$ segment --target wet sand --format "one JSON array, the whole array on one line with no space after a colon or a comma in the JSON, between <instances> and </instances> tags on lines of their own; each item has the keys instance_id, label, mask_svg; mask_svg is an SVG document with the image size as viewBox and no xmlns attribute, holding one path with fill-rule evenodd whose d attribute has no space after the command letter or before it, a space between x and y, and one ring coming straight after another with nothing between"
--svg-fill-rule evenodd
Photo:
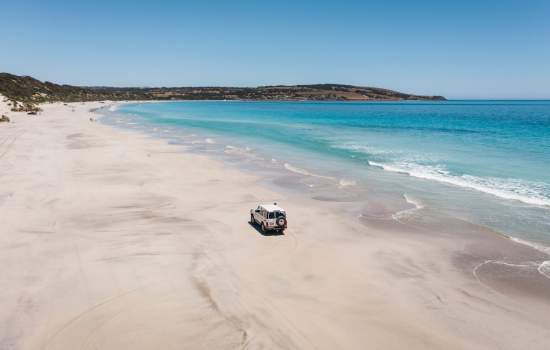
<instances>
[{"instance_id":1,"label":"wet sand","mask_svg":"<svg viewBox=\"0 0 550 350\"><path fill-rule=\"evenodd\" d=\"M12 113L12 123L0 126L0 265L0 349L167 349L258 348L305 349L364 348L387 349L546 349L550 339L550 301L548 279L529 268L485 262L500 261L521 266L523 261L547 259L543 254L499 236L461 222L429 222L423 217L398 221L349 216L334 202L307 198L263 187L259 178L208 157L184 152L181 147L142 135L89 121L91 108L104 107L101 103L45 105L43 114L34 117ZM264 235L247 222L249 209L261 202L277 201L289 211L289 228L284 235Z\"/></svg>"}]
</instances>

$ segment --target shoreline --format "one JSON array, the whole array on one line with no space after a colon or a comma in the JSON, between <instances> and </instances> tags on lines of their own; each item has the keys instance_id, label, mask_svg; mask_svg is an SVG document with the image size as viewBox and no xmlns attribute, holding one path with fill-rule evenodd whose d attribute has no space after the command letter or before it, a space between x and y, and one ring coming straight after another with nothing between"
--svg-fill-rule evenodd
<instances>
[{"instance_id":1,"label":"shoreline","mask_svg":"<svg viewBox=\"0 0 550 350\"><path fill-rule=\"evenodd\" d=\"M378 220L351 220L336 205L266 188L258 176L231 167L211 157L185 152L182 147L150 136L89 121L91 108L107 106L99 103L43 105L44 112L38 116L15 115L10 125L0 125L0 180L6 186L0 193L0 209L6 216L5 229L0 235L0 260L4 266L17 266L0 279L0 309L7 311L0 318L0 348L29 349L99 348L103 349L193 346L200 348L359 348L367 344L377 348L505 348L514 349L529 343L532 348L546 348L550 333L545 326L550 319L547 279L509 269L507 265L481 262L507 257L512 265L533 252L508 239L493 237L462 222L442 222L440 233ZM248 211L258 201L279 201L291 214L288 232L282 236L263 236L247 223ZM530 284L527 289L517 290L518 282Z\"/></svg>"},{"instance_id":2,"label":"shoreline","mask_svg":"<svg viewBox=\"0 0 550 350\"><path fill-rule=\"evenodd\" d=\"M471 191L480 195L486 195L495 199L504 200L517 205L525 205L536 210L540 209L545 210L550 209L550 203L544 194L544 190L537 189L537 182L529 180L511 177L499 179L477 175L474 171L471 175L465 169L465 173L454 173L446 171L440 171L434 166L423 164L417 164L401 165L403 164L367 159L369 160L365 160L369 167L383 170L385 172L403 175L411 178L435 182L440 185L458 188L464 192ZM350 146L344 146L340 145L332 148L337 151L349 151L348 157L355 158L359 158L363 157L361 150ZM186 101L174 101L175 103L182 102L187 103ZM133 105L142 104L138 102ZM239 103L246 101L236 101Z\"/></svg>"},{"instance_id":3,"label":"shoreline","mask_svg":"<svg viewBox=\"0 0 550 350\"><path fill-rule=\"evenodd\" d=\"M550 247L542 245L538 243L532 242L505 233L480 225L467 222L467 225L479 226L475 230L483 230L483 234L496 237L498 239L505 238L504 242L495 241L500 246L510 246L506 250L514 250L513 245L521 245L517 250L522 252L521 256L528 261L527 264L515 264L516 267L526 267L537 270L544 278L550 279L550 254ZM511 264L501 260L493 256L492 259L487 259L474 265L470 264L464 265L457 263L457 265L464 269L465 274L472 274L479 283L483 284L477 275L480 265L495 264L493 265L506 264ZM287 187L283 185L275 185L271 179L268 183L263 182L262 185L267 185L270 190L279 191L283 191L286 195L298 200L316 199L318 198L312 198L305 192L297 196L291 196L296 189L292 187ZM399 223L407 226L407 222L402 222L393 216L412 213L423 209L425 205L416 203L414 199L411 201L404 193L404 198L406 203L415 207L402 209L391 215L392 218ZM295 167L288 163L284 163L284 168L292 173L302 175L316 177L323 179L339 180L330 176L311 173L307 170ZM542 297L543 301L550 301L546 297L545 292L550 290L550 283L544 283L548 286L543 288L543 292L535 291L538 297ZM346 210L338 209L338 212L343 215L347 215L349 219L354 219L353 214ZM258 176L254 170L244 169L237 165L237 169L250 173L254 176ZM147 134L150 137L157 138L164 140L163 138L154 136L144 131L132 130L134 132ZM227 164L227 160L217 157L217 160L221 159L224 166L235 167L235 164ZM486 258L490 257L492 252L485 251L484 253L476 253L482 256L486 255ZM521 201L523 200L514 199L529 205L539 206L539 205ZM528 295L533 291L527 288L528 292L524 293ZM112 108L108 108L109 112L116 112ZM534 254L529 254L529 250L535 250ZM114 103L115 108L121 105L118 103ZM340 185L345 179L341 178L339 181ZM128 128L124 126L116 126L124 129ZM101 115L101 110L94 111ZM237 102L247 102L244 100L237 100ZM189 102L184 100L175 102ZM391 101L377 101L380 102L393 102ZM547 205L541 204L544 209ZM408 176L415 176L407 173ZM531 261L534 259L540 262ZM520 293L523 288L519 288ZM211 155L206 154L207 158ZM513 258L517 261L518 257ZM327 199L321 199L322 202ZM511 263L512 268L515 265ZM497 197L499 196L489 193ZM132 103L132 100L127 103ZM325 101L328 102L335 102L333 101ZM359 101L362 102L369 102L367 101ZM199 153L204 156L204 153ZM332 203L332 200L327 201ZM415 230L412 228L411 232ZM477 239L475 236L473 240ZM224 100L219 101L226 102ZM146 101L146 103L152 101ZM106 117L104 114L102 117ZM500 197L505 199L505 197Z\"/></svg>"},{"instance_id":4,"label":"shoreline","mask_svg":"<svg viewBox=\"0 0 550 350\"><path fill-rule=\"evenodd\" d=\"M318 169L312 170L308 167L302 168L300 164L296 166L294 162L289 163L282 159L274 159L272 154L264 152L256 153L253 145L247 145L244 150L243 145L235 146L235 136L210 135L207 131L196 131L182 127L155 125L141 125L145 121L133 120L127 126L124 120L132 116L124 113L117 115L116 110L111 107L106 113L100 110L96 111L108 120L107 125L140 133L172 143L180 144L192 153L212 156L224 163L252 173L261 173L264 177L269 173L269 178L285 178L284 173L268 167L264 169L259 167L242 166L237 159L243 151L256 158L268 160L282 165L284 169L294 175L303 176L303 180L308 177L338 182L337 188L342 189L348 186L359 189L356 178L326 173L327 169ZM536 202L535 198L528 197L520 199L496 193L491 188L479 189L478 186L465 184L460 185L456 183L457 176L444 179L415 175L406 170L398 171L368 160L368 165L387 173L396 173L404 175L408 178L432 181L440 185L466 191L472 191L481 196L487 196L495 201L503 200L537 209L545 210L549 208L546 204ZM480 223L471 223L493 231L497 234L506 237L518 244L526 245L540 252L547 254L550 260L550 242L534 241L511 232L507 232L494 227L488 227ZM317 196L302 189L289 184L281 185L273 184L272 181L281 182L273 179L263 184L269 185L272 189L285 191L289 193L293 191L301 191L305 196L333 202L354 202L353 198L338 199L339 195L334 192L326 196ZM411 203L408 198L409 194L403 191L405 206L401 206L398 210L391 214L392 219L400 221L395 217L425 208L425 204L413 198ZM200 149L200 138L205 138L205 143L213 146L226 147L220 156L220 149ZM189 133L197 139L191 142L187 140ZM171 130L166 134L160 133L160 129ZM199 149L193 149L196 144ZM338 165L345 167L346 163ZM333 200L330 195L336 196ZM188 102L186 101L173 101L177 102ZM114 103L118 106L122 104Z\"/></svg>"}]
</instances>

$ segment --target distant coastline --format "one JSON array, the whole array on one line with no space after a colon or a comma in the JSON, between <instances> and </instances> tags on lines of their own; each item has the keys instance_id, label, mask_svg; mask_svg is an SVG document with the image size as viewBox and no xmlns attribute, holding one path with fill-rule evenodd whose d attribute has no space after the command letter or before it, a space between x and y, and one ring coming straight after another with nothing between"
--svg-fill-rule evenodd
<instances>
[{"instance_id":1,"label":"distant coastline","mask_svg":"<svg viewBox=\"0 0 550 350\"><path fill-rule=\"evenodd\" d=\"M280 85L249 87L217 87L213 86L201 87L117 87L95 86L97 87L64 85L45 81L41 81L29 76L20 76L7 73L0 73L0 93L12 100L27 103L62 102L77 102L111 100L115 101L130 100L142 101L151 100L238 100L267 101L271 100L290 101L391 101L414 100L447 100L442 96L427 96L405 93L382 88L357 86L340 84Z\"/></svg>"}]
</instances>

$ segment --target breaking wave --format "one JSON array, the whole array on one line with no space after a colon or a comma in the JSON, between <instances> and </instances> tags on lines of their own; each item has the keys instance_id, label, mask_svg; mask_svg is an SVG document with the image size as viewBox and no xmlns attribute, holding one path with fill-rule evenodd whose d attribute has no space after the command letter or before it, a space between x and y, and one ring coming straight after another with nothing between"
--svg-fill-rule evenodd
<instances>
[{"instance_id":1,"label":"breaking wave","mask_svg":"<svg viewBox=\"0 0 550 350\"><path fill-rule=\"evenodd\" d=\"M528 204L542 206L550 206L550 197L546 194L550 193L550 187L547 183L531 182L515 179L488 178L484 178L468 175L455 175L451 174L442 167L422 165L404 162L396 164L387 164L371 161L369 161L369 165L377 167L387 171L405 174L414 177L436 181L461 187L475 190L486 193L505 199L516 200Z\"/></svg>"}]
</instances>

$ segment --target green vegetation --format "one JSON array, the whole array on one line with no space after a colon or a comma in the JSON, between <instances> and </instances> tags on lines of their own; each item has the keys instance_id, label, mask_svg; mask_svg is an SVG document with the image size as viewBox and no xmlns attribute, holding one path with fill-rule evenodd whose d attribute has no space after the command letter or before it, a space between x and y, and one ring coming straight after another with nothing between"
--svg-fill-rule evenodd
<instances>
[{"instance_id":1,"label":"green vegetation","mask_svg":"<svg viewBox=\"0 0 550 350\"><path fill-rule=\"evenodd\" d=\"M16 112L27 112L30 114L35 114L41 110L39 107L31 102L24 102L20 103L15 100L10 100L10 105L12 106L11 111Z\"/></svg>"},{"instance_id":2,"label":"green vegetation","mask_svg":"<svg viewBox=\"0 0 550 350\"><path fill-rule=\"evenodd\" d=\"M61 85L49 82L43 82L28 76L19 76L7 73L0 73L0 93L12 100L22 102L26 111L33 111L34 104L46 102L71 102L113 100L304 100L337 101L386 100L445 100L443 96L421 96L403 93L385 89L336 84L320 84L287 86L233 87L160 87L156 88L114 87L85 87L66 85Z\"/></svg>"}]
</instances>

